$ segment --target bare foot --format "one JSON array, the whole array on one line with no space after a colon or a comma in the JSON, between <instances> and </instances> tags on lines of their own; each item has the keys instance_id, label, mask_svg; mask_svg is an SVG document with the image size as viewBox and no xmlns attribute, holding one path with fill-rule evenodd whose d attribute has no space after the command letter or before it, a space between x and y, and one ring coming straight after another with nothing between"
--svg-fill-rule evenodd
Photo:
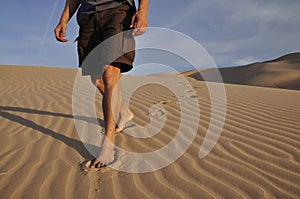
<instances>
[{"instance_id":1,"label":"bare foot","mask_svg":"<svg viewBox=\"0 0 300 199\"><path fill-rule=\"evenodd\" d=\"M97 158L97 159L94 160L94 162L92 162L90 168L99 168L104 167L109 164L113 162L115 158L114 155L115 155L114 148L114 144L107 139L105 138L104 142L103 142L101 150Z\"/></svg>"},{"instance_id":2,"label":"bare foot","mask_svg":"<svg viewBox=\"0 0 300 199\"><path fill-rule=\"evenodd\" d=\"M123 111L120 113L120 117L117 123L115 131L117 133L121 132L124 128L127 122L133 119L134 115L127 107L127 110Z\"/></svg>"}]
</instances>

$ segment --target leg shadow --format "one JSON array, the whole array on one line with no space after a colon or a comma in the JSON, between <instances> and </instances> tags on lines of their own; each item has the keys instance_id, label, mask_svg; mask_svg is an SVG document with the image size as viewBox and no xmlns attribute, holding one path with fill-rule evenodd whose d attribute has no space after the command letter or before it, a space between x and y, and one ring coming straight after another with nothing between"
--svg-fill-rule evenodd
<instances>
[{"instance_id":1,"label":"leg shadow","mask_svg":"<svg viewBox=\"0 0 300 199\"><path fill-rule=\"evenodd\" d=\"M86 159L90 159L94 158L88 151L82 142L78 140L74 139L58 133L54 131L37 124L34 122L19 116L9 113L1 111L0 112L0 116L1 116L12 121L31 128L45 134L54 138L60 141L76 150L80 155ZM17 108L13 111L18 111L30 113L34 113L45 114L49 115L49 114L49 112L43 111L38 111L30 109ZM95 148L95 150L99 150L99 146L89 146L89 148ZM50 114L50 115L57 116L62 116L62 115L66 116L66 115L62 114L58 114L52 113L54 114ZM10 110L11 112L11 109L4 109L6 110ZM2 106L0 109L4 110L2 108ZM81 118L84 119L88 119L86 118ZM69 117L69 115L68 114L67 117Z\"/></svg>"}]
</instances>

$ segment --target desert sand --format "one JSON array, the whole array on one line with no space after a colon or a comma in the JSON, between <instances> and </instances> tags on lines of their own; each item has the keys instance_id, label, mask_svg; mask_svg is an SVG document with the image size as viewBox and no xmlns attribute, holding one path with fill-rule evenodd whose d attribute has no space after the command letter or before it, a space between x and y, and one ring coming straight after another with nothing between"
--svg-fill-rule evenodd
<instances>
[{"instance_id":1,"label":"desert sand","mask_svg":"<svg viewBox=\"0 0 300 199\"><path fill-rule=\"evenodd\" d=\"M299 88L299 68L293 68L290 60L278 60L264 65L264 69L277 70L276 79L267 73L265 75L253 65L245 68L226 69L235 75L231 77L226 76L224 85L227 97L227 108L225 124L218 142L210 153L203 160L198 157L199 150L206 134L210 120L211 112L210 107L211 101L205 82L193 77L196 73L191 71L184 73L195 91L199 104L201 117L197 134L192 144L182 156L169 166L153 172L135 174L108 168L95 172L82 171L81 165L92 157L82 143L75 128L72 111L72 91L77 69L71 69L50 67L0 66L1 95L0 100L1 146L0 155L0 198L44 198L170 198L300 198L300 92L292 89ZM148 110L152 104L162 104L168 116L165 125L157 135L147 139L135 138L123 133L116 136L116 144L127 150L141 153L159 149L172 140L176 133L180 119L179 104L170 91L156 84L141 87L130 100L130 107L135 115L134 122L144 126L150 121ZM251 71L264 77L241 83L237 74L244 70ZM96 95L98 119L103 120L100 100L102 96ZM267 87L261 87L264 81Z\"/></svg>"}]
</instances>

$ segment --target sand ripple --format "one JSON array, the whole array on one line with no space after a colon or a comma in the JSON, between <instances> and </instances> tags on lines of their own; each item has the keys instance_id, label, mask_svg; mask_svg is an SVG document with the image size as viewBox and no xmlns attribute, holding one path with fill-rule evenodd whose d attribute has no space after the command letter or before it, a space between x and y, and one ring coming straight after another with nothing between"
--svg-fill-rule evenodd
<instances>
[{"instance_id":1,"label":"sand ripple","mask_svg":"<svg viewBox=\"0 0 300 199\"><path fill-rule=\"evenodd\" d=\"M0 192L1 198L159 198L299 198L300 192L300 93L297 91L226 84L227 100L227 112L225 124L221 136L212 152L204 159L198 159L198 153L209 125L211 114L211 102L205 83L189 79L196 92L199 103L201 116L197 135L187 152L172 164L160 170L148 173L134 174L119 171L108 168L96 173L81 173L80 164L85 161L92 158L79 139L74 126L71 104L73 83L77 70L36 67L28 67L0 66L1 90L0 119L1 123L0 156ZM169 143L177 133L181 116L178 101L172 92L157 85L147 85L137 91L132 97L130 106L135 114L134 122L140 125L147 125L150 121L149 108L154 104L159 104L165 108L166 123L158 134L148 139L134 138L124 133L116 136L116 144L125 150L142 153L157 150ZM222 106L222 101L216 99L217 106L215 110L221 114ZM97 110L100 121L102 117L101 104L97 104ZM183 95L187 97L194 97L188 89ZM185 128L187 132L191 131L188 122ZM188 107L191 112L194 107Z\"/></svg>"}]
</instances>

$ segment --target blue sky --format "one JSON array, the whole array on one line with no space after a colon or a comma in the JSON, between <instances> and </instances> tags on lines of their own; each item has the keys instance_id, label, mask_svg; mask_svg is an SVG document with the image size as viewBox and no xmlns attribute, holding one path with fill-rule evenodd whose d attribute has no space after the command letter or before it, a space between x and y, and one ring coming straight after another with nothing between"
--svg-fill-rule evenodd
<instances>
[{"instance_id":1,"label":"blue sky","mask_svg":"<svg viewBox=\"0 0 300 199\"><path fill-rule=\"evenodd\" d=\"M163 27L182 32L195 40L203 46L215 61L218 67L224 67L244 64L272 59L288 53L300 51L300 0L189 0L185 1L179 0L150 0L149 15L149 24L153 27ZM12 0L6 1L2 0L0 10L1 15L0 22L1 29L0 34L0 64L49 66L62 67L77 67L77 59L76 44L73 42L77 36L78 28L74 17L69 23L67 35L69 42L64 44L56 42L53 32L64 6L64 0L54 0L50 1L42 0L37 1L29 0ZM139 60L144 58L140 55Z\"/></svg>"}]
</instances>

